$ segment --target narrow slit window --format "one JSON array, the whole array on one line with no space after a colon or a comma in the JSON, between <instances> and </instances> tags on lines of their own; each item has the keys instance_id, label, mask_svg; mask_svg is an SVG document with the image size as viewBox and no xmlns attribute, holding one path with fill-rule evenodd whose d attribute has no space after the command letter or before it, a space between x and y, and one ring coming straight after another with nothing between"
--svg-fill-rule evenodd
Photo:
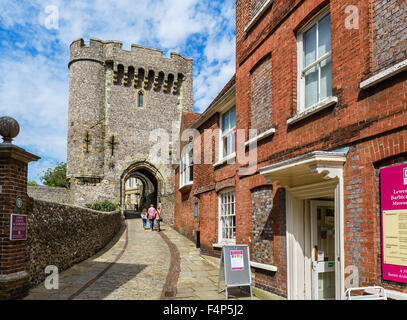
<instances>
[{"instance_id":1,"label":"narrow slit window","mask_svg":"<svg viewBox=\"0 0 407 320\"><path fill-rule=\"evenodd\" d=\"M142 91L141 90L138 94L138 106L139 108L143 108L144 106L144 95Z\"/></svg>"}]
</instances>

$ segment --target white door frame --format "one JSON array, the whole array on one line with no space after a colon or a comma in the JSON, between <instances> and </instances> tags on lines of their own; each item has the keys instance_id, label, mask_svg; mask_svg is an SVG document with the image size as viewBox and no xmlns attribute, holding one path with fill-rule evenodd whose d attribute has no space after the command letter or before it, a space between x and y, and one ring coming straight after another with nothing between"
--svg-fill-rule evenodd
<instances>
[{"instance_id":1,"label":"white door frame","mask_svg":"<svg viewBox=\"0 0 407 320\"><path fill-rule=\"evenodd\" d=\"M316 214L317 212L317 207L333 207L335 211L335 201L310 200L311 225L310 227L311 231L310 233L311 237L311 247L314 255L314 247L316 243L317 245L318 240L317 231L316 229L317 225L317 218ZM312 279L312 299L318 299L318 279ZM335 265L337 260L338 254L336 251L336 244L334 257ZM337 234L335 231L335 244L336 242ZM336 286L337 278L335 281L335 288ZM336 212L334 217L336 221ZM312 276L315 276L312 270Z\"/></svg>"},{"instance_id":2,"label":"white door frame","mask_svg":"<svg viewBox=\"0 0 407 320\"><path fill-rule=\"evenodd\" d=\"M305 276L301 282L301 274L298 274L298 263L303 251L305 240L296 239L295 235L298 228L298 223L302 222L294 220L294 215L298 215L298 208L304 208L299 203L304 200L326 196L333 196L335 209L335 248L336 262L335 266L336 278L336 300L342 300L344 296L344 223L343 168L335 168L328 175L331 179L318 183L298 187L290 188L286 187L286 233L287 265L287 290L288 300L304 299L307 295L305 291L309 289L305 282L304 284ZM305 256L303 253L301 261L305 261ZM304 292L302 292L301 285L304 285Z\"/></svg>"}]
</instances>

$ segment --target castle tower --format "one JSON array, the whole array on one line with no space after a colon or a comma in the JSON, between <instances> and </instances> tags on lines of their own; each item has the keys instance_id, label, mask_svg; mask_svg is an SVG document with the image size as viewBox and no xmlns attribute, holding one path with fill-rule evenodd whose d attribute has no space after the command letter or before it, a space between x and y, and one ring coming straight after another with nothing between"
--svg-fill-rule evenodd
<instances>
[{"instance_id":1,"label":"castle tower","mask_svg":"<svg viewBox=\"0 0 407 320\"><path fill-rule=\"evenodd\" d=\"M93 181L100 181L103 176L104 158L104 110L105 88L104 45L101 41L91 40L89 47L85 46L85 42L81 39L71 44L71 57L69 65L70 74L69 89L68 135L67 170L67 175L71 183L76 183L71 179L79 179L79 182Z\"/></svg>"},{"instance_id":2,"label":"castle tower","mask_svg":"<svg viewBox=\"0 0 407 320\"><path fill-rule=\"evenodd\" d=\"M173 194L174 172L171 163L159 163L150 156L151 144L150 133L156 129L164 129L170 136L174 127L179 129L182 111L193 111L192 70L193 60L172 52L169 58L163 57L163 51L132 44L131 50L122 50L122 42L91 39L88 46L80 38L71 44L70 78L68 130L68 169L67 175L70 183L72 202L78 206L105 200L123 204L125 179L136 177L145 184L145 188L149 193L148 198L157 205L161 205L164 212L171 215L173 211ZM178 141L172 141L173 149L177 146ZM173 217L168 217L167 221L171 221Z\"/></svg>"}]
</instances>

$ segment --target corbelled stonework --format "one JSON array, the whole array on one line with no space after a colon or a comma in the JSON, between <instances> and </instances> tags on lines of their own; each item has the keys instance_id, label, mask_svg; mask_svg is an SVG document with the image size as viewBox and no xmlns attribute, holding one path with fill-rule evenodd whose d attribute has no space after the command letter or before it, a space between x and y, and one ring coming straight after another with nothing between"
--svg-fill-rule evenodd
<instances>
[{"instance_id":1,"label":"corbelled stonework","mask_svg":"<svg viewBox=\"0 0 407 320\"><path fill-rule=\"evenodd\" d=\"M108 200L118 203L123 202L124 188L123 183L126 178L136 174L151 180L155 186L158 204L162 204L163 218L172 221L173 211L173 195L174 173L171 164L160 163L149 157L149 153L154 143L149 141L150 133L154 130L160 128L171 134L174 127L179 130L182 110L193 111L192 74L192 59L183 57L176 53L171 53L170 58L163 57L162 51L132 44L131 50L123 50L121 42L92 39L88 45L80 38L71 44L69 112L68 129L68 162L67 175L70 182L71 200L76 205L83 205L97 201ZM176 153L177 141L172 141L172 152Z\"/></svg>"}]
</instances>

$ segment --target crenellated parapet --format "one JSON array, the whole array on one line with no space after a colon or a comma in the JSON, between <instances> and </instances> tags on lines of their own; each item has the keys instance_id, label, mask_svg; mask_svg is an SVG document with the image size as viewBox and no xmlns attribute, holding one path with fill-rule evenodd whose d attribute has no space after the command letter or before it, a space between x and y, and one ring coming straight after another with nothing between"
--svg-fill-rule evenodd
<instances>
[{"instance_id":1,"label":"crenellated parapet","mask_svg":"<svg viewBox=\"0 0 407 320\"><path fill-rule=\"evenodd\" d=\"M84 39L77 39L71 45L71 58L68 66L70 67L73 63L80 61L89 61L102 64L106 70L110 70L111 82L116 85L132 86L146 90L160 91L176 95L180 93L181 86L185 81L189 81L189 86L192 87L192 68L193 60L190 58L186 58L179 54L172 52L169 59L163 56L163 51L133 44L130 50L123 50L123 42L113 41L104 41L97 39L90 39L89 43L85 43ZM192 97L190 99L192 103Z\"/></svg>"}]
</instances>

